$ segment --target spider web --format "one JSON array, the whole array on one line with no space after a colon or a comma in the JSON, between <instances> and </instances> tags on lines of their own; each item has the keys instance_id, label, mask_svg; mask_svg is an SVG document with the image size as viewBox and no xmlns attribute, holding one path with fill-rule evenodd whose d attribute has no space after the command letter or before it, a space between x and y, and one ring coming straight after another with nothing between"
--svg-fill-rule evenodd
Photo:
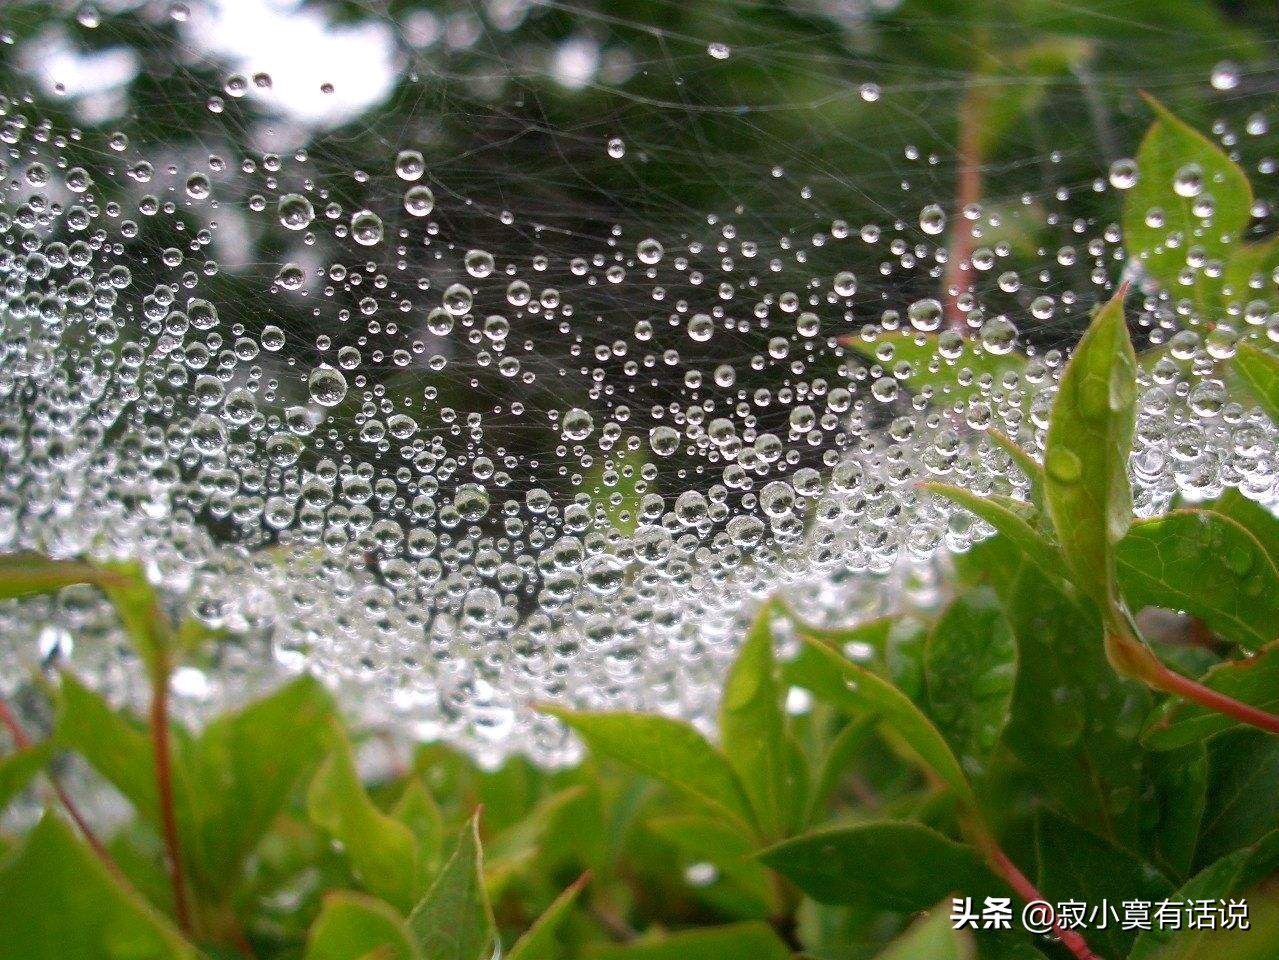
<instances>
[{"instance_id":1,"label":"spider web","mask_svg":"<svg viewBox=\"0 0 1279 960\"><path fill-rule=\"evenodd\" d=\"M992 423L1036 447L1060 355L1125 272L1113 165L1131 157L1150 118L1141 90L1190 112L1263 184L1274 168L1268 116L1275 74L1265 14L1188 4L1172 14L1138 2L963 8L945 3L555 3L136 4L120 1L72 10L19 3L4 30L6 351L4 532L8 548L142 559L179 609L228 635L176 678L185 709L194 717L303 669L325 677L365 719L456 741L492 760L518 750L549 764L573 759L575 747L529 701L664 711L710 727L723 671L753 603L781 589L805 615L828 623L936 599L940 548L963 549L985 532L916 492L930 475L1017 496L1028 486L982 437ZM61 658L125 700L141 688L100 605L74 591L6 608L6 686ZM1250 477L1254 496L1273 496L1273 438L1240 464L1226 461L1236 422L1196 432L1193 457L1177 457L1174 436L1151 440L1137 471L1139 510ZM966 387L939 407L905 386L912 369L879 335L957 327L981 357ZM1152 293L1136 335L1158 346L1178 327L1165 302ZM1005 377L1013 347L1032 364Z\"/></svg>"}]
</instances>

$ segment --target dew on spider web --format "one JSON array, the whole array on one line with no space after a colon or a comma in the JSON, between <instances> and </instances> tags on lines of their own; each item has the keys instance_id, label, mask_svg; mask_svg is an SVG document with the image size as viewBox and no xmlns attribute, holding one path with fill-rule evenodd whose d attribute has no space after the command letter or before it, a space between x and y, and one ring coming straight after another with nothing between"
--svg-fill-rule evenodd
<instances>
[{"instance_id":1,"label":"dew on spider web","mask_svg":"<svg viewBox=\"0 0 1279 960\"><path fill-rule=\"evenodd\" d=\"M785 165L757 170L761 208L706 213L684 230L635 210L547 240L552 211L478 211L417 142L371 142L358 171L314 161L322 149L246 157L162 159L120 131L91 165L66 132L23 99L0 100L4 200L0 212L0 442L6 479L0 502L3 548L141 559L176 607L231 635L183 679L185 709L197 714L292 673L309 669L339 690L356 716L451 740L490 758L521 751L549 764L573 759L575 746L529 703L654 710L708 724L745 618L762 597L781 590L807 618L839 622L880 611L897 596L934 597L944 550L964 550L991 532L980 522L919 490L927 478L1025 499L1031 486L986 432L997 427L1039 456L1069 337L1126 270L1121 237L1107 219L1063 218L1061 189L952 210L942 176L910 145L902 178L877 221L853 226L834 209L817 222L821 189L790 182ZM1143 371L1133 472L1139 513L1240 485L1259 500L1275 502L1275 426L1225 393L1219 366L1247 327L1279 328L1266 309L1204 319L1151 286L1140 294L1138 336L1167 353ZM126 692L135 673L101 603L84 589L5 607L3 685L61 657L100 686ZM1120 197L1139 182L1133 160L1099 161L1085 190ZM641 163L651 144L604 137L611 170ZM231 76L221 92L235 101L273 87L270 77ZM946 289L955 230L965 231L964 289ZM1206 192L1203 169L1177 168L1172 188L1188 200ZM892 88L867 81L855 88L860 109L883 109ZM718 41L705 48L722 69L740 56ZM235 247L269 235L262 264ZM1028 253L1025 236L1053 237Z\"/></svg>"}]
</instances>

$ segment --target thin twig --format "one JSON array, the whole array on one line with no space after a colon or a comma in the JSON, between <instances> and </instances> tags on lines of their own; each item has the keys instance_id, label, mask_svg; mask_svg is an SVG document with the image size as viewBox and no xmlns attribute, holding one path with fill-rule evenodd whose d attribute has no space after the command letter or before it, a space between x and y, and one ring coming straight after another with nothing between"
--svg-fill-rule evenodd
<instances>
[{"instance_id":1,"label":"thin twig","mask_svg":"<svg viewBox=\"0 0 1279 960\"><path fill-rule=\"evenodd\" d=\"M190 937L192 931L191 919L174 801L168 707L168 666L160 665L153 676L150 720L159 811L176 916L181 930Z\"/></svg>"},{"instance_id":2,"label":"thin twig","mask_svg":"<svg viewBox=\"0 0 1279 960\"><path fill-rule=\"evenodd\" d=\"M57 798L99 860L118 878L124 875L100 839L95 833L54 772L46 768L44 772ZM34 745L7 703L0 697L0 722L8 731L17 749L22 750L29 749Z\"/></svg>"},{"instance_id":3,"label":"thin twig","mask_svg":"<svg viewBox=\"0 0 1279 960\"><path fill-rule=\"evenodd\" d=\"M981 202L982 192L982 141L989 93L986 85L976 76L969 80L958 117L959 127L956 162L956 191L943 291L947 326L962 332L966 326L966 315L958 303L964 290L973 247L972 228L965 214L966 209Z\"/></svg>"},{"instance_id":4,"label":"thin twig","mask_svg":"<svg viewBox=\"0 0 1279 960\"><path fill-rule=\"evenodd\" d=\"M1196 703L1208 709L1225 715L1241 722L1261 729L1269 733L1279 735L1279 716L1270 713L1225 695L1189 678L1182 676L1161 663L1155 676L1147 678L1148 683L1158 689Z\"/></svg>"}]
</instances>

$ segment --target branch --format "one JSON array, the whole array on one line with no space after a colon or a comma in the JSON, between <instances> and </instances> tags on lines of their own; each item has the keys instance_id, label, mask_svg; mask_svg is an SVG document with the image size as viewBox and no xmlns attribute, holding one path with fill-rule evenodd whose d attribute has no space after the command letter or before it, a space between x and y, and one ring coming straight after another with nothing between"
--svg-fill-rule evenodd
<instances>
[{"instance_id":1,"label":"branch","mask_svg":"<svg viewBox=\"0 0 1279 960\"><path fill-rule=\"evenodd\" d=\"M982 137L989 94L987 87L976 77L970 77L958 116L959 130L956 160L956 191L943 291L947 326L962 332L966 326L966 316L959 306L959 298L962 293L973 247L971 227L963 213L966 208L980 202L982 194Z\"/></svg>"},{"instance_id":2,"label":"branch","mask_svg":"<svg viewBox=\"0 0 1279 960\"><path fill-rule=\"evenodd\" d=\"M178 829L177 825L173 790L168 705L168 679L169 673L166 662L158 667L152 680L152 697L149 717L153 748L159 810L169 875L173 893L175 911L181 930L189 937L192 931L191 919Z\"/></svg>"}]
</instances>

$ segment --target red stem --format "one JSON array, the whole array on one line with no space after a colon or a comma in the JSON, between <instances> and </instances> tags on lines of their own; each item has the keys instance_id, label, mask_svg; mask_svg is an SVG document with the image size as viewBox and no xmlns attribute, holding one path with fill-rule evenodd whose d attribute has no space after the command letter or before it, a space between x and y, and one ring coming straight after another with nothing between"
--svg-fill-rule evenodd
<instances>
[{"instance_id":1,"label":"red stem","mask_svg":"<svg viewBox=\"0 0 1279 960\"><path fill-rule=\"evenodd\" d=\"M192 930L173 792L168 707L168 669L161 666L153 680L150 718L160 818L168 868L174 899L175 912L181 929L189 937Z\"/></svg>"},{"instance_id":2,"label":"red stem","mask_svg":"<svg viewBox=\"0 0 1279 960\"><path fill-rule=\"evenodd\" d=\"M51 770L46 769L44 772L61 804L76 825L86 842L104 865L116 878L123 877L122 873L102 842L90 827L86 820L57 777ZM17 749L24 750L31 748L33 743L6 702L0 697L0 722L8 731Z\"/></svg>"},{"instance_id":3,"label":"red stem","mask_svg":"<svg viewBox=\"0 0 1279 960\"><path fill-rule=\"evenodd\" d=\"M1045 898L1007 856L994 839L986 836L982 845L988 862L994 872L1004 879L1020 898L1027 902L1047 902ZM1079 933L1062 928L1054 916L1052 927L1053 932L1064 946L1079 960L1101 960L1092 951Z\"/></svg>"},{"instance_id":4,"label":"red stem","mask_svg":"<svg viewBox=\"0 0 1279 960\"><path fill-rule=\"evenodd\" d=\"M1261 729L1269 733L1279 735L1279 716L1267 712L1229 697L1198 682L1179 674L1160 663L1154 671L1154 676L1148 678L1149 683L1162 691L1176 695L1244 723Z\"/></svg>"},{"instance_id":5,"label":"red stem","mask_svg":"<svg viewBox=\"0 0 1279 960\"><path fill-rule=\"evenodd\" d=\"M970 79L959 114L959 139L957 145L956 193L943 291L947 326L962 332L966 327L966 316L959 306L959 297L964 291L965 275L971 268L969 263L973 247L972 228L963 211L968 207L980 202L982 193L981 163L982 159L981 138L983 130L987 95L985 87L978 80Z\"/></svg>"}]
</instances>

